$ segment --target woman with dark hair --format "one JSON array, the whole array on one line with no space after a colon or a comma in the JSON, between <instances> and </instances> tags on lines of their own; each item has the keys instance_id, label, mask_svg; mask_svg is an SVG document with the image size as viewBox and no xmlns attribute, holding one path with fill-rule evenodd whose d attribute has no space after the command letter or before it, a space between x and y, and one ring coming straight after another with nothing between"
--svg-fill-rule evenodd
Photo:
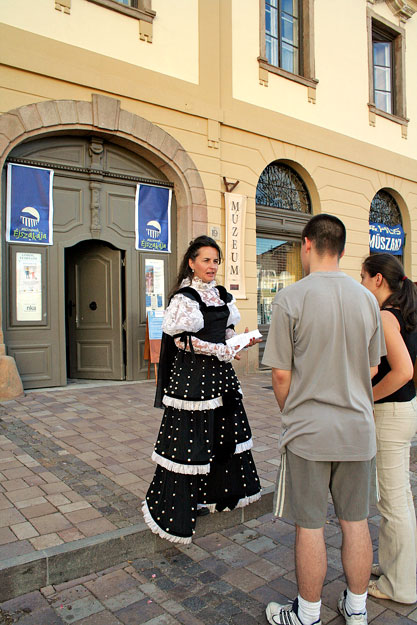
<instances>
[{"instance_id":1,"label":"woman with dark hair","mask_svg":"<svg viewBox=\"0 0 417 625\"><path fill-rule=\"evenodd\" d=\"M376 459L380 496L378 507L381 517L379 532L379 564L372 565L372 572L379 579L370 581L367 594L376 597L409 604L416 602L416 560L417 538L415 512L409 478L410 444L417 428L417 404L413 375L417 352L417 287L405 276L403 266L394 256L386 253L372 254L363 261L361 274L362 284L374 294L380 306L387 352L387 356L382 358L378 371L372 381L375 406L375 418L377 441L377 454Z\"/></svg>"},{"instance_id":2,"label":"woman with dark hair","mask_svg":"<svg viewBox=\"0 0 417 625\"><path fill-rule=\"evenodd\" d=\"M152 457L158 466L143 505L144 520L153 532L173 542L191 543L197 515L244 506L260 498L260 485L250 449L253 445L250 429L242 401L240 386L230 361L239 358L238 348L227 345L226 340L234 335L234 326L241 319L233 296L214 282L221 259L221 250L214 240L206 236L200 236L190 243L181 264L176 284L172 292L163 323L163 331L155 405L165 408L159 433ZM250 346L258 341L252 339Z\"/></svg>"}]
</instances>

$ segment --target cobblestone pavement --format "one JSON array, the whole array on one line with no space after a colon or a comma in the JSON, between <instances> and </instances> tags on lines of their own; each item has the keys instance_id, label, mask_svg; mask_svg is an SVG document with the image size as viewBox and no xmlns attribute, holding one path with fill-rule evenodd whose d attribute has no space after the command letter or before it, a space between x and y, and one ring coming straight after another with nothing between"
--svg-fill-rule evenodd
<instances>
[{"instance_id":1,"label":"cobblestone pavement","mask_svg":"<svg viewBox=\"0 0 417 625\"><path fill-rule=\"evenodd\" d=\"M197 539L193 545L179 548L171 548L161 554L122 563L118 566L57 586L50 586L6 602L0 605L0 625L66 625L74 623L78 625L243 625L267 624L264 614L265 604L271 600L285 602L296 595L293 552L294 530L292 524L267 516ZM336 603L339 593L345 586L340 560L340 530L330 507L330 517L325 529L329 565L323 593L322 624L342 625L344 621L337 613ZM387 601L368 599L368 618L371 625L414 625L417 621L417 605L406 606ZM373 538L377 533L377 519L372 518L370 522Z\"/></svg>"},{"instance_id":2,"label":"cobblestone pavement","mask_svg":"<svg viewBox=\"0 0 417 625\"><path fill-rule=\"evenodd\" d=\"M153 407L154 382L97 386L80 385L57 391L29 393L21 399L0 404L0 560L37 551L132 525L142 520L138 509L154 470L150 457L162 414ZM157 625L242 624L265 623L264 606L270 600L286 601L293 598L296 592L293 555L294 529L290 523L274 519L269 515L195 540L193 545L153 555L53 587L48 587L0 604L0 625L51 625L67 623L82 625ZM255 460L264 488L274 484L278 462L277 452L280 424L268 373L260 373L241 377L246 407L253 432ZM338 624L344 622L336 613L337 597L344 583L340 560L341 534L330 504L326 535L329 567L323 594L322 623ZM417 607L369 599L369 622L378 625L403 625L417 622ZM369 521L376 551L379 518L375 509ZM413 454L412 481L415 493L417 467Z\"/></svg>"},{"instance_id":3,"label":"cobblestone pavement","mask_svg":"<svg viewBox=\"0 0 417 625\"><path fill-rule=\"evenodd\" d=\"M142 383L100 386L74 385L65 390L27 393L23 398L0 404L0 560L97 535L143 521L140 506L156 467L150 458L162 415L162 410L153 408L154 381ZM242 384L246 397L245 403L250 419L254 440L253 455L264 487L274 484L277 467L277 440L279 436L280 422L271 389L269 375L263 373L244 377Z\"/></svg>"}]
</instances>

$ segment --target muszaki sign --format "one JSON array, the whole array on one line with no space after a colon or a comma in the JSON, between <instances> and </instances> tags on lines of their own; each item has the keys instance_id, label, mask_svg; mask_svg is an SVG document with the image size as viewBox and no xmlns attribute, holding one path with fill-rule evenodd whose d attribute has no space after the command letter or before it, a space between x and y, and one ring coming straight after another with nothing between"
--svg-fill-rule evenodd
<instances>
[{"instance_id":1,"label":"muszaki sign","mask_svg":"<svg viewBox=\"0 0 417 625\"><path fill-rule=\"evenodd\" d=\"M404 243L404 230L400 224L392 227L383 224L371 223L369 224L370 248L370 252L384 252L396 255L400 255L404 252L402 250Z\"/></svg>"}]
</instances>

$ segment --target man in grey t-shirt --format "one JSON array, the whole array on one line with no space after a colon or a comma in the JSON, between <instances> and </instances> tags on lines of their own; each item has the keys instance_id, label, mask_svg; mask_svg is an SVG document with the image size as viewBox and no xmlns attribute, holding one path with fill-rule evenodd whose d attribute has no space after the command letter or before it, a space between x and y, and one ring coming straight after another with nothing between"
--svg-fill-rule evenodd
<instances>
[{"instance_id":1,"label":"man in grey t-shirt","mask_svg":"<svg viewBox=\"0 0 417 625\"><path fill-rule=\"evenodd\" d=\"M385 347L377 301L366 289L339 269L339 261L344 252L346 233L343 223L334 216L322 214L312 218L302 232L301 260L306 277L279 292L274 300L272 321L262 363L272 367L273 389L282 414L283 431L281 441L282 460L277 486L275 514L292 518L296 524L296 569L299 594L292 605L268 604L266 612L269 623L277 625L305 625L320 624L321 591L327 568L324 538L328 491L330 490L343 533L342 561L347 581L347 588L339 597L338 608L348 624L363 625L367 624L366 593L372 562L372 547L367 522L368 510L374 482L374 459L376 451L371 378L375 374Z\"/></svg>"}]
</instances>

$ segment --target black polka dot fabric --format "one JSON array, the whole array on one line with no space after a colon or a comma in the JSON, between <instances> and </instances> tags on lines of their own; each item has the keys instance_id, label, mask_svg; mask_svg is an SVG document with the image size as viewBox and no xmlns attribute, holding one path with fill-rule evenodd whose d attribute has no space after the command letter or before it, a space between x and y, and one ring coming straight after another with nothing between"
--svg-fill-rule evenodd
<instances>
[{"instance_id":1,"label":"black polka dot fabric","mask_svg":"<svg viewBox=\"0 0 417 625\"><path fill-rule=\"evenodd\" d=\"M260 497L260 483L250 449L252 445L251 431L243 404L240 385L231 363L221 362L215 357L178 350L173 360L167 386L163 390L164 414L152 457L158 465L143 506L144 519L152 531L173 542L190 543L195 530L198 507L207 506L211 512L229 510L249 504ZM205 307L202 311L206 325L210 325L210 333L225 336L228 309L226 305L221 307ZM197 334L204 340L204 329Z\"/></svg>"}]
</instances>

